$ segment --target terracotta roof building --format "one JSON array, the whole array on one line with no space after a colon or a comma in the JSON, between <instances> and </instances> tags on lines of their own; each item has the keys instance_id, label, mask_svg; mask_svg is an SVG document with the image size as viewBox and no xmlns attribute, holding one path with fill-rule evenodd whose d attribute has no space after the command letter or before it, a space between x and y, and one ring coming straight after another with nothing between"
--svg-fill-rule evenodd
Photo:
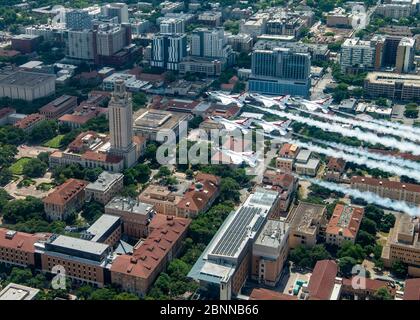
<instances>
[{"instance_id":1,"label":"terracotta roof building","mask_svg":"<svg viewBox=\"0 0 420 320\"><path fill-rule=\"evenodd\" d=\"M286 294L271 290L262 288L256 288L252 290L249 301L250 300L298 300L297 296L291 295Z\"/></svg>"},{"instance_id":2,"label":"terracotta roof building","mask_svg":"<svg viewBox=\"0 0 420 320\"><path fill-rule=\"evenodd\" d=\"M42 115L38 113L33 113L35 114L31 114L20 120L15 123L14 126L23 130L27 133L29 133L36 127L44 120L45 120L45 116Z\"/></svg>"},{"instance_id":3,"label":"terracotta roof building","mask_svg":"<svg viewBox=\"0 0 420 320\"><path fill-rule=\"evenodd\" d=\"M66 181L66 182L59 186L43 200L44 204L44 209L46 213L48 218L52 220L65 220L70 214L74 213L81 208L84 202L85 198L85 189L89 182L82 180L74 179L70 179Z\"/></svg>"},{"instance_id":4,"label":"terracotta roof building","mask_svg":"<svg viewBox=\"0 0 420 320\"><path fill-rule=\"evenodd\" d=\"M19 232L3 228L0 228L0 263L8 264L26 267L29 266L35 266L35 243L42 240L46 240L49 236L49 234L32 234L21 232Z\"/></svg>"},{"instance_id":5,"label":"terracotta roof building","mask_svg":"<svg viewBox=\"0 0 420 320\"><path fill-rule=\"evenodd\" d=\"M332 181L340 181L341 177L345 170L346 165L346 161L340 158L338 158L330 157L329 161L328 161L326 170L325 175L326 179Z\"/></svg>"},{"instance_id":6,"label":"terracotta roof building","mask_svg":"<svg viewBox=\"0 0 420 320\"><path fill-rule=\"evenodd\" d=\"M378 289L385 287L388 291L394 298L396 292L395 288L392 288L388 282L382 280L366 278L362 277L354 277L350 279L343 279L342 284L342 292L343 296L346 296L352 298L357 298L358 300L365 299L370 297L376 293Z\"/></svg>"},{"instance_id":7,"label":"terracotta roof building","mask_svg":"<svg viewBox=\"0 0 420 320\"><path fill-rule=\"evenodd\" d=\"M420 205L420 184L415 184L405 183L383 179L370 178L366 177L358 176L353 176L351 179L351 187L357 189L361 191L366 191L374 193L380 196L385 198L389 198L393 200L404 201L414 205Z\"/></svg>"},{"instance_id":8,"label":"terracotta roof building","mask_svg":"<svg viewBox=\"0 0 420 320\"><path fill-rule=\"evenodd\" d=\"M111 282L121 286L123 290L135 293L141 296L145 295L154 281L172 259L176 257L181 247L182 241L186 237L187 230L191 221L187 219L168 216L160 217L157 215L158 222L154 222L154 226L147 239L138 246L134 251L132 255L120 255L114 261L111 268Z\"/></svg>"},{"instance_id":9,"label":"terracotta roof building","mask_svg":"<svg viewBox=\"0 0 420 320\"><path fill-rule=\"evenodd\" d=\"M184 195L183 199L178 203L177 207L178 211L178 215L184 217L193 217L197 216L201 212L205 212L213 203L219 194L221 181L220 177L209 174L202 173L198 173L195 178L195 183L192 183L188 191Z\"/></svg>"},{"instance_id":10,"label":"terracotta roof building","mask_svg":"<svg viewBox=\"0 0 420 320\"><path fill-rule=\"evenodd\" d=\"M409 279L405 281L405 287L403 299L406 300L420 300L420 279L418 278L416 279Z\"/></svg>"},{"instance_id":11,"label":"terracotta roof building","mask_svg":"<svg viewBox=\"0 0 420 320\"><path fill-rule=\"evenodd\" d=\"M364 209L359 207L355 207L341 204L337 204L334 210L331 218L327 226L326 231L326 242L329 244L333 244L339 246L341 245L343 241L350 241L354 244L364 213Z\"/></svg>"},{"instance_id":12,"label":"terracotta roof building","mask_svg":"<svg viewBox=\"0 0 420 320\"><path fill-rule=\"evenodd\" d=\"M293 166L295 162L295 160L300 150L298 146L293 144L286 143L285 142L280 149L278 157L276 159L276 167L282 171L286 172L290 172L293 170Z\"/></svg>"},{"instance_id":13,"label":"terracotta roof building","mask_svg":"<svg viewBox=\"0 0 420 320\"><path fill-rule=\"evenodd\" d=\"M337 300L339 295L337 296L336 278L338 271L338 267L335 261L331 260L322 260L317 262L313 271L308 285L309 299L314 300Z\"/></svg>"}]
</instances>

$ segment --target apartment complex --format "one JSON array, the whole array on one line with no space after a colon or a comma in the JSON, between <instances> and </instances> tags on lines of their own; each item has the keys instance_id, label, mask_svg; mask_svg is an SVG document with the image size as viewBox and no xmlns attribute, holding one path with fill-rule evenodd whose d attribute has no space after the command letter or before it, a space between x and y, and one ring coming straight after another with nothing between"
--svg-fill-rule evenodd
<instances>
[{"instance_id":1,"label":"apartment complex","mask_svg":"<svg viewBox=\"0 0 420 320\"><path fill-rule=\"evenodd\" d=\"M53 119L57 119L63 115L72 112L76 108L77 104L77 96L63 95L62 96L52 101L44 106L40 108L39 113L49 120Z\"/></svg>"},{"instance_id":2,"label":"apartment complex","mask_svg":"<svg viewBox=\"0 0 420 320\"><path fill-rule=\"evenodd\" d=\"M132 238L138 239L147 237L149 231L148 227L156 213L152 205L147 204L131 198L118 196L107 203L105 207L105 214L120 217L122 221L123 233Z\"/></svg>"},{"instance_id":3,"label":"apartment complex","mask_svg":"<svg viewBox=\"0 0 420 320\"><path fill-rule=\"evenodd\" d=\"M61 185L55 188L55 190L43 199L44 207L47 217L51 220L64 220L71 214L76 214L79 209L81 208L85 200L85 189L88 184L88 182L81 180L71 178L65 182Z\"/></svg>"},{"instance_id":4,"label":"apartment complex","mask_svg":"<svg viewBox=\"0 0 420 320\"><path fill-rule=\"evenodd\" d=\"M298 206L287 216L287 221L290 225L290 231L289 244L290 248L295 248L300 245L313 246L317 243L318 239L325 237L325 227L327 223L326 216L326 206L322 205L307 203L303 202L299 202Z\"/></svg>"},{"instance_id":5,"label":"apartment complex","mask_svg":"<svg viewBox=\"0 0 420 320\"><path fill-rule=\"evenodd\" d=\"M185 34L156 34L153 38L152 43L151 62L151 66L165 69L174 71L179 70L179 64L183 58L187 56L187 39Z\"/></svg>"},{"instance_id":6,"label":"apartment complex","mask_svg":"<svg viewBox=\"0 0 420 320\"><path fill-rule=\"evenodd\" d=\"M420 205L420 185L400 182L392 181L385 179L379 179L357 176L353 176L350 181L352 187L360 190L361 191L366 191L374 193L382 197L400 201L404 201L413 205Z\"/></svg>"},{"instance_id":7,"label":"apartment complex","mask_svg":"<svg viewBox=\"0 0 420 320\"><path fill-rule=\"evenodd\" d=\"M359 207L350 206L341 204L337 204L329 221L327 225L325 234L326 238L326 243L339 246L345 241L349 241L354 243L359 230L362 219L364 215L364 209Z\"/></svg>"},{"instance_id":8,"label":"apartment complex","mask_svg":"<svg viewBox=\"0 0 420 320\"><path fill-rule=\"evenodd\" d=\"M116 194L122 190L123 186L123 174L119 173L114 173L103 171L98 177L96 181L87 185L85 190L86 198L89 202L92 199L103 204L107 204Z\"/></svg>"},{"instance_id":9,"label":"apartment complex","mask_svg":"<svg viewBox=\"0 0 420 320\"><path fill-rule=\"evenodd\" d=\"M393 228L391 228L386 244L383 248L382 255L381 257L386 267L392 267L393 263L397 261L400 261L408 265L408 274L414 277L420 277L420 234L419 232L420 222L417 217L413 217L407 214L402 214L397 217L396 222Z\"/></svg>"},{"instance_id":10,"label":"apartment complex","mask_svg":"<svg viewBox=\"0 0 420 320\"><path fill-rule=\"evenodd\" d=\"M0 74L0 97L7 97L13 99L18 99L28 101L32 101L36 99L49 96L55 93L55 75L43 73L38 73L18 70L11 72Z\"/></svg>"}]
</instances>

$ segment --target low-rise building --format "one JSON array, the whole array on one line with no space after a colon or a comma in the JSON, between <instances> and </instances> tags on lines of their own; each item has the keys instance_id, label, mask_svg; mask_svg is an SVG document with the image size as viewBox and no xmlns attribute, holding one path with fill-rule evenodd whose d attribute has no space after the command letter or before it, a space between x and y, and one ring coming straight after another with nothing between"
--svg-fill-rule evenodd
<instances>
[{"instance_id":1,"label":"low-rise building","mask_svg":"<svg viewBox=\"0 0 420 320\"><path fill-rule=\"evenodd\" d=\"M103 171L98 177L96 181L87 185L85 190L86 198L89 202L92 199L103 204L107 204L116 194L122 190L123 186L123 174L119 173L114 173Z\"/></svg>"},{"instance_id":2,"label":"low-rise building","mask_svg":"<svg viewBox=\"0 0 420 320\"><path fill-rule=\"evenodd\" d=\"M349 241L354 243L359 230L362 219L364 215L364 209L359 207L350 206L341 204L337 204L334 210L331 218L326 228L326 243L339 246L345 241Z\"/></svg>"},{"instance_id":3,"label":"low-rise building","mask_svg":"<svg viewBox=\"0 0 420 320\"><path fill-rule=\"evenodd\" d=\"M111 261L112 248L108 245L103 243L90 241L62 235L52 235L46 242L39 246L39 250L42 250L41 261L42 271L49 273L57 273L56 268L64 268L65 276L77 283L84 283L89 284L95 287L103 287L107 281L105 275L108 266Z\"/></svg>"},{"instance_id":4,"label":"low-rise building","mask_svg":"<svg viewBox=\"0 0 420 320\"><path fill-rule=\"evenodd\" d=\"M346 165L346 161L340 158L338 158L330 157L326 167L325 178L328 180L333 181L337 181L337 182L341 181L341 178L345 170Z\"/></svg>"},{"instance_id":5,"label":"low-rise building","mask_svg":"<svg viewBox=\"0 0 420 320\"><path fill-rule=\"evenodd\" d=\"M373 279L357 276L355 276L350 279L343 278L342 283L342 295L347 298L351 298L359 300L365 300L370 298L381 288L386 288L391 296L394 297L396 293L396 289L392 287L389 282L382 280L377 279Z\"/></svg>"},{"instance_id":6,"label":"low-rise building","mask_svg":"<svg viewBox=\"0 0 420 320\"><path fill-rule=\"evenodd\" d=\"M6 73L0 75L0 97L7 97L13 99L18 99L28 101L32 101L36 99L49 96L55 93L55 75L41 73L29 72L20 70L17 71Z\"/></svg>"},{"instance_id":7,"label":"low-rise building","mask_svg":"<svg viewBox=\"0 0 420 320\"><path fill-rule=\"evenodd\" d=\"M374 98L383 97L396 100L409 101L414 101L420 99L420 76L412 74L403 74L379 72L369 72L365 78L364 87L365 91L370 97Z\"/></svg>"},{"instance_id":8,"label":"low-rise building","mask_svg":"<svg viewBox=\"0 0 420 320\"><path fill-rule=\"evenodd\" d=\"M34 300L39 292L41 290L34 288L14 283L9 283L4 289L0 291L0 301L13 301L30 300Z\"/></svg>"},{"instance_id":9,"label":"low-rise building","mask_svg":"<svg viewBox=\"0 0 420 320\"><path fill-rule=\"evenodd\" d=\"M89 182L83 180L73 179L73 178L68 180L61 185L55 188L55 190L43 199L44 207L47 217L52 220L64 220L71 214L75 214L82 206L85 200L85 189Z\"/></svg>"},{"instance_id":10,"label":"low-rise building","mask_svg":"<svg viewBox=\"0 0 420 320\"><path fill-rule=\"evenodd\" d=\"M320 160L312 157L312 152L308 150L304 149L301 149L295 158L295 162L294 166L297 173L301 175L312 176L316 176L317 173L320 165Z\"/></svg>"},{"instance_id":11,"label":"low-rise building","mask_svg":"<svg viewBox=\"0 0 420 320\"><path fill-rule=\"evenodd\" d=\"M404 292L403 300L420 300L420 279L416 278L418 279L408 279L405 281L405 285Z\"/></svg>"},{"instance_id":12,"label":"low-rise building","mask_svg":"<svg viewBox=\"0 0 420 320\"><path fill-rule=\"evenodd\" d=\"M385 267L391 267L396 261L400 261L408 265L408 272L411 276L420 277L420 235L419 230L420 222L419 218L410 216L407 214L403 214L397 217L394 227L390 229L386 244L384 245L381 257Z\"/></svg>"},{"instance_id":13,"label":"low-rise building","mask_svg":"<svg viewBox=\"0 0 420 320\"><path fill-rule=\"evenodd\" d=\"M420 185L416 184L406 183L388 180L386 179L380 179L358 176L353 176L350 181L351 187L357 189L361 191L365 191L374 193L382 197L400 201L404 201L409 203L413 205L420 205Z\"/></svg>"},{"instance_id":14,"label":"low-rise building","mask_svg":"<svg viewBox=\"0 0 420 320\"><path fill-rule=\"evenodd\" d=\"M316 264L311 276L307 289L308 289L308 299L313 300L338 300L340 296L342 284L341 283L341 279L337 278L338 268L337 263L333 260L319 260Z\"/></svg>"},{"instance_id":15,"label":"low-rise building","mask_svg":"<svg viewBox=\"0 0 420 320\"><path fill-rule=\"evenodd\" d=\"M113 215L103 214L85 231L81 234L81 238L88 241L103 243L113 247L118 243L121 238L122 232L122 220L120 217Z\"/></svg>"},{"instance_id":16,"label":"low-rise building","mask_svg":"<svg viewBox=\"0 0 420 320\"><path fill-rule=\"evenodd\" d=\"M167 266L169 262L177 256L182 246L182 242L186 235L191 220L177 217L156 215L152 222L152 230L146 240L136 247L132 255L119 255L113 262L111 268L111 282L121 286L123 290L144 296L149 290L154 281Z\"/></svg>"},{"instance_id":17,"label":"low-rise building","mask_svg":"<svg viewBox=\"0 0 420 320\"><path fill-rule=\"evenodd\" d=\"M35 243L47 239L49 235L45 234L31 234L7 229L3 228L0 228L0 263L5 264L11 266L32 267L36 267L35 248Z\"/></svg>"},{"instance_id":18,"label":"low-rise building","mask_svg":"<svg viewBox=\"0 0 420 320\"><path fill-rule=\"evenodd\" d=\"M207 211L211 206L219 194L221 181L220 177L213 175L199 172L195 177L194 181L191 185L188 191L184 194L182 199L177 205L177 216L186 217L196 217L200 213Z\"/></svg>"},{"instance_id":19,"label":"low-rise building","mask_svg":"<svg viewBox=\"0 0 420 320\"><path fill-rule=\"evenodd\" d=\"M299 151L300 150L298 146L293 144L292 144L287 143L283 144L276 159L276 167L282 171L287 172L292 172L296 157Z\"/></svg>"},{"instance_id":20,"label":"low-rise building","mask_svg":"<svg viewBox=\"0 0 420 320\"><path fill-rule=\"evenodd\" d=\"M190 116L184 113L180 113L170 112L162 110L147 110L139 116L134 120L134 125L133 130L136 135L142 137L146 138L148 140L157 141L157 135L159 131L164 130L173 130L170 132L174 132L177 137L179 133L179 123L183 121L187 121Z\"/></svg>"},{"instance_id":21,"label":"low-rise building","mask_svg":"<svg viewBox=\"0 0 420 320\"><path fill-rule=\"evenodd\" d=\"M277 220L268 220L253 245L252 252L252 257L251 278L259 283L270 286L275 286L279 280L282 273L283 267L288 255L289 247L288 248L289 228L285 221Z\"/></svg>"},{"instance_id":22,"label":"low-rise building","mask_svg":"<svg viewBox=\"0 0 420 320\"><path fill-rule=\"evenodd\" d=\"M280 195L279 204L279 208L281 212L277 212L279 214L283 213L288 211L289 206L293 199L293 197L298 186L298 179L292 175L287 173L283 173L272 170L265 170L262 182L266 185L271 185L274 190L278 191ZM277 213L276 215L269 218L277 218Z\"/></svg>"},{"instance_id":23,"label":"low-rise building","mask_svg":"<svg viewBox=\"0 0 420 320\"><path fill-rule=\"evenodd\" d=\"M147 237L149 233L148 227L155 214L155 211L152 205L141 202L131 198L117 196L110 201L105 207L105 214L117 216L122 219L123 229L123 233L131 238L138 239Z\"/></svg>"},{"instance_id":24,"label":"low-rise building","mask_svg":"<svg viewBox=\"0 0 420 320\"><path fill-rule=\"evenodd\" d=\"M39 114L39 113L35 113L27 116L15 122L14 127L20 128L21 129L27 133L31 133L34 128L41 124L44 119L45 121L45 116Z\"/></svg>"},{"instance_id":25,"label":"low-rise building","mask_svg":"<svg viewBox=\"0 0 420 320\"><path fill-rule=\"evenodd\" d=\"M300 202L296 208L288 215L287 222L290 223L290 232L289 245L291 248L295 248L300 245L313 246L317 243L318 239L325 237L325 227L327 222L326 217L326 206L324 205Z\"/></svg>"},{"instance_id":26,"label":"low-rise building","mask_svg":"<svg viewBox=\"0 0 420 320\"><path fill-rule=\"evenodd\" d=\"M29 54L35 51L42 40L42 37L38 35L22 34L18 34L20 35L16 35L11 38L11 48L20 52L24 54Z\"/></svg>"},{"instance_id":27,"label":"low-rise building","mask_svg":"<svg viewBox=\"0 0 420 320\"><path fill-rule=\"evenodd\" d=\"M44 106L40 108L39 113L45 116L49 120L53 119L57 119L66 114L72 113L75 108L76 108L77 104L77 96L63 95L62 96L52 101Z\"/></svg>"}]
</instances>

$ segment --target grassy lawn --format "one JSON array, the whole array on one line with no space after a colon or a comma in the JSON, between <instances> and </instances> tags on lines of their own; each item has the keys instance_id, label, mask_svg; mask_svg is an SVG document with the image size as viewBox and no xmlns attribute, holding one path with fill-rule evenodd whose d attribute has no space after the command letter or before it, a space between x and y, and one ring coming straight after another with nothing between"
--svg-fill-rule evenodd
<instances>
[{"instance_id":1,"label":"grassy lawn","mask_svg":"<svg viewBox=\"0 0 420 320\"><path fill-rule=\"evenodd\" d=\"M43 144L44 147L56 148L60 148L61 146L61 140L63 139L64 135L57 135L57 136L51 139Z\"/></svg>"},{"instance_id":2,"label":"grassy lawn","mask_svg":"<svg viewBox=\"0 0 420 320\"><path fill-rule=\"evenodd\" d=\"M23 165L29 161L31 159L27 157L22 157L24 158L21 158L11 165L10 169L14 175L21 175L23 171Z\"/></svg>"}]
</instances>

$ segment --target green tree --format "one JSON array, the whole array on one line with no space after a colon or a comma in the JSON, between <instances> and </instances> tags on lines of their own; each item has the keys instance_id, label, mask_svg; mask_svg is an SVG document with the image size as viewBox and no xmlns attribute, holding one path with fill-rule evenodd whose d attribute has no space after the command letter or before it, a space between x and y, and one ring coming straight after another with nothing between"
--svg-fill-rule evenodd
<instances>
[{"instance_id":1,"label":"green tree","mask_svg":"<svg viewBox=\"0 0 420 320\"><path fill-rule=\"evenodd\" d=\"M28 162L24 163L23 167L23 171L22 171L25 176L33 178L38 177L42 177L44 176L46 172L48 167L46 163L42 161L37 158L33 158L28 161Z\"/></svg>"},{"instance_id":2,"label":"green tree","mask_svg":"<svg viewBox=\"0 0 420 320\"><path fill-rule=\"evenodd\" d=\"M240 191L240 186L233 178L227 177L228 178L223 178L220 185L220 197L222 201L231 200L235 202L238 202L240 198L240 194L239 189Z\"/></svg>"},{"instance_id":3,"label":"green tree","mask_svg":"<svg viewBox=\"0 0 420 320\"><path fill-rule=\"evenodd\" d=\"M3 167L5 168L0 169L0 186L4 186L9 183L12 179L13 175L11 170L7 167Z\"/></svg>"},{"instance_id":4,"label":"green tree","mask_svg":"<svg viewBox=\"0 0 420 320\"><path fill-rule=\"evenodd\" d=\"M397 260L392 264L391 269L392 273L396 276L400 278L406 278L407 276L408 271L408 267L406 264L399 260Z\"/></svg>"},{"instance_id":5,"label":"green tree","mask_svg":"<svg viewBox=\"0 0 420 320\"><path fill-rule=\"evenodd\" d=\"M362 247L358 244L353 244L352 242L348 241L343 241L343 242L340 249L338 250L337 255L340 258L347 257L351 257L356 260L359 261L363 260L365 256L365 253Z\"/></svg>"},{"instance_id":6,"label":"green tree","mask_svg":"<svg viewBox=\"0 0 420 320\"><path fill-rule=\"evenodd\" d=\"M352 268L357 264L357 260L352 257L351 257L346 256L339 259L339 269L341 274L346 277L351 277L352 273Z\"/></svg>"},{"instance_id":7,"label":"green tree","mask_svg":"<svg viewBox=\"0 0 420 320\"><path fill-rule=\"evenodd\" d=\"M32 130L30 135L28 137L29 142L34 143L39 143L44 141L49 140L56 136L57 131L58 129L58 125L56 121L54 120L43 120Z\"/></svg>"},{"instance_id":8,"label":"green tree","mask_svg":"<svg viewBox=\"0 0 420 320\"><path fill-rule=\"evenodd\" d=\"M389 291L386 287L381 287L373 294L372 299L375 300L393 300L393 298Z\"/></svg>"}]
</instances>

